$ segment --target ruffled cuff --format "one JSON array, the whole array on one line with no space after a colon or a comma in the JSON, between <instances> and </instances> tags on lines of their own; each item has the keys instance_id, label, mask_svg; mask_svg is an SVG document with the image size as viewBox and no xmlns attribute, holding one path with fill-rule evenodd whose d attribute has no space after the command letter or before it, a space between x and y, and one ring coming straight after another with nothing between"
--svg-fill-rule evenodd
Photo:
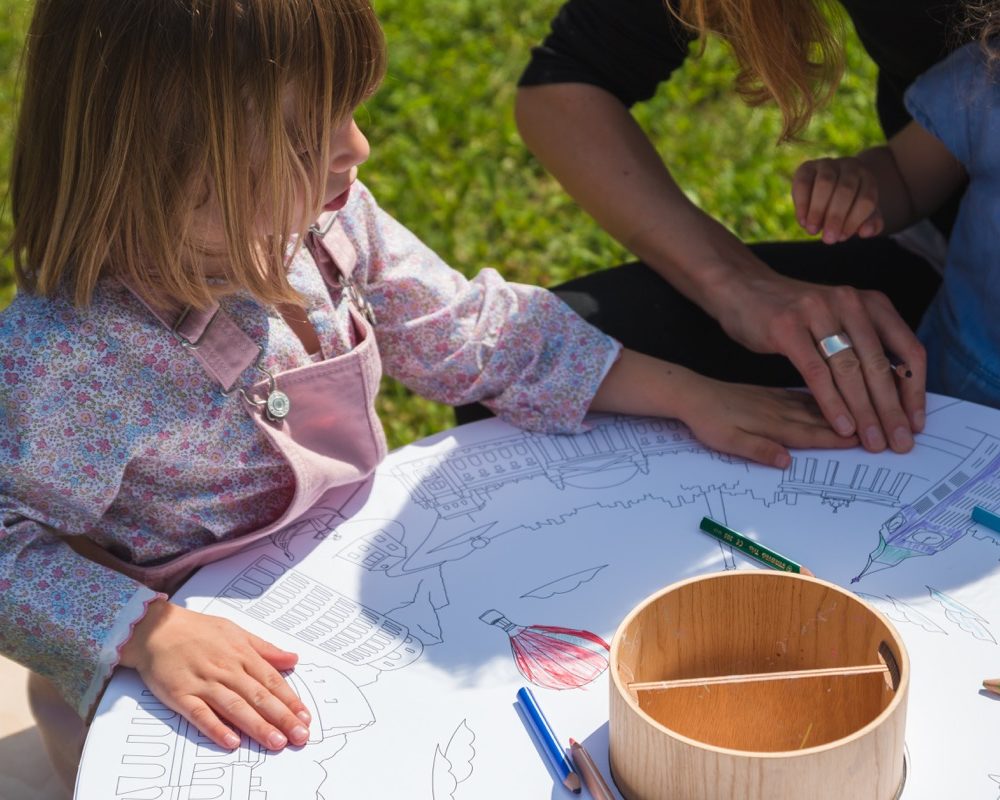
<instances>
[{"instance_id":1,"label":"ruffled cuff","mask_svg":"<svg viewBox=\"0 0 1000 800\"><path fill-rule=\"evenodd\" d=\"M115 668L120 662L122 648L131 638L135 627L145 616L151 603L159 599L168 600L167 596L142 585L120 611L103 641L94 673L90 682L82 696L77 711L83 719L89 720Z\"/></svg>"}]
</instances>

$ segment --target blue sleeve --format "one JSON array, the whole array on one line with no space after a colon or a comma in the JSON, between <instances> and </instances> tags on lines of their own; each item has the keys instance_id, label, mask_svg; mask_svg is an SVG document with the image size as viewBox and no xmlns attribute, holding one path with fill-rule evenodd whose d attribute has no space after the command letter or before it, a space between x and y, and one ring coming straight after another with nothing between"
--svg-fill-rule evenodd
<instances>
[{"instance_id":1,"label":"blue sleeve","mask_svg":"<svg viewBox=\"0 0 1000 800\"><path fill-rule=\"evenodd\" d=\"M976 119L982 114L984 102L989 102L991 76L979 43L971 43L957 50L919 77L906 92L904 99L907 109L918 123L943 143L968 171L975 151Z\"/></svg>"}]
</instances>

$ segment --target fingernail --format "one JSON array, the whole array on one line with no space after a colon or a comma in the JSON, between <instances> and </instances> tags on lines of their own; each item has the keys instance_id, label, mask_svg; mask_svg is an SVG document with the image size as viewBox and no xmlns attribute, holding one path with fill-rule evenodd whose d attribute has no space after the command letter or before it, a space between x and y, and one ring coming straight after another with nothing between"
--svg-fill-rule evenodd
<instances>
[{"instance_id":1,"label":"fingernail","mask_svg":"<svg viewBox=\"0 0 1000 800\"><path fill-rule=\"evenodd\" d=\"M879 428L875 426L871 426L865 430L865 440L869 448L875 450L880 450L885 448L885 441Z\"/></svg>"},{"instance_id":2,"label":"fingernail","mask_svg":"<svg viewBox=\"0 0 1000 800\"><path fill-rule=\"evenodd\" d=\"M832 244L837 242L839 238L840 234L828 230L824 232L822 239L827 244Z\"/></svg>"},{"instance_id":3,"label":"fingernail","mask_svg":"<svg viewBox=\"0 0 1000 800\"><path fill-rule=\"evenodd\" d=\"M843 436L850 436L854 431L854 426L851 420L845 415L841 415L834 420L834 427L837 433Z\"/></svg>"},{"instance_id":4,"label":"fingernail","mask_svg":"<svg viewBox=\"0 0 1000 800\"><path fill-rule=\"evenodd\" d=\"M290 736L293 741L304 741L308 739L309 733L308 729L304 726L298 725L293 728L290 733Z\"/></svg>"},{"instance_id":5,"label":"fingernail","mask_svg":"<svg viewBox=\"0 0 1000 800\"><path fill-rule=\"evenodd\" d=\"M787 453L783 453L776 456L774 463L777 468L782 469L786 469L790 466L791 462L791 458Z\"/></svg>"},{"instance_id":6,"label":"fingernail","mask_svg":"<svg viewBox=\"0 0 1000 800\"><path fill-rule=\"evenodd\" d=\"M893 439L896 449L901 450L909 450L913 444L913 439L911 433L906 427L900 426L893 433Z\"/></svg>"},{"instance_id":7,"label":"fingernail","mask_svg":"<svg viewBox=\"0 0 1000 800\"><path fill-rule=\"evenodd\" d=\"M913 417L914 429L919 432L923 430L926 420L926 416L924 410L921 409L914 412Z\"/></svg>"},{"instance_id":8,"label":"fingernail","mask_svg":"<svg viewBox=\"0 0 1000 800\"><path fill-rule=\"evenodd\" d=\"M226 747L230 749L234 749L239 746L240 742L240 737L232 733L230 733L225 736L223 740Z\"/></svg>"},{"instance_id":9,"label":"fingernail","mask_svg":"<svg viewBox=\"0 0 1000 800\"><path fill-rule=\"evenodd\" d=\"M287 743L287 738L282 734L280 732L274 731L269 736L267 741L270 748L276 750L283 748Z\"/></svg>"},{"instance_id":10,"label":"fingernail","mask_svg":"<svg viewBox=\"0 0 1000 800\"><path fill-rule=\"evenodd\" d=\"M298 718L308 725L311 721L311 716L308 711L303 709L298 712L297 715Z\"/></svg>"}]
</instances>

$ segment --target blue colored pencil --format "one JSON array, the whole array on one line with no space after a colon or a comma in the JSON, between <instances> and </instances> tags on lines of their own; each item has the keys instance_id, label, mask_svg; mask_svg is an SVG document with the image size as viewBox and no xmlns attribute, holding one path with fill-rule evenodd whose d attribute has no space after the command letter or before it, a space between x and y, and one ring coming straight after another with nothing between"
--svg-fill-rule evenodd
<instances>
[{"instance_id":1,"label":"blue colored pencil","mask_svg":"<svg viewBox=\"0 0 1000 800\"><path fill-rule=\"evenodd\" d=\"M516 692L518 698L535 735L546 754L564 786L571 791L577 794L581 792L581 782L571 763L549 723L538 705L534 696L529 687L523 687Z\"/></svg>"},{"instance_id":2,"label":"blue colored pencil","mask_svg":"<svg viewBox=\"0 0 1000 800\"><path fill-rule=\"evenodd\" d=\"M990 528L995 531L1000 532L1000 515L999 515L979 506L974 506L971 515L972 519L976 522Z\"/></svg>"}]
</instances>

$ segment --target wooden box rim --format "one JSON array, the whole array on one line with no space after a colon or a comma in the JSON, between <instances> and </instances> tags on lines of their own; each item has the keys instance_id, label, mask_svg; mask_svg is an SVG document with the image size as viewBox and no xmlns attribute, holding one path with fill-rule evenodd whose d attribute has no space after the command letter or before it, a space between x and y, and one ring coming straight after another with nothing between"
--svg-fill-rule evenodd
<instances>
[{"instance_id":1,"label":"wooden box rim","mask_svg":"<svg viewBox=\"0 0 1000 800\"><path fill-rule=\"evenodd\" d=\"M854 593L834 583L813 577L780 571L746 570L729 570L704 574L677 581L647 597L634 607L620 623L611 643L609 664L612 682L616 690L638 717L662 733L682 743L724 755L757 759L785 759L810 756L866 736L894 712L900 702L908 696L910 670L909 657L901 636L889 619L877 609ZM900 678L892 699L881 713L867 724L845 737L811 747L785 751L750 751L722 747L687 737L663 725L641 709L628 687L623 685L619 673L619 655L623 633L636 616L664 595L691 583L745 576L753 574L766 580L798 580L815 583L837 592L858 603L884 623L892 636L898 657Z\"/></svg>"}]
</instances>

